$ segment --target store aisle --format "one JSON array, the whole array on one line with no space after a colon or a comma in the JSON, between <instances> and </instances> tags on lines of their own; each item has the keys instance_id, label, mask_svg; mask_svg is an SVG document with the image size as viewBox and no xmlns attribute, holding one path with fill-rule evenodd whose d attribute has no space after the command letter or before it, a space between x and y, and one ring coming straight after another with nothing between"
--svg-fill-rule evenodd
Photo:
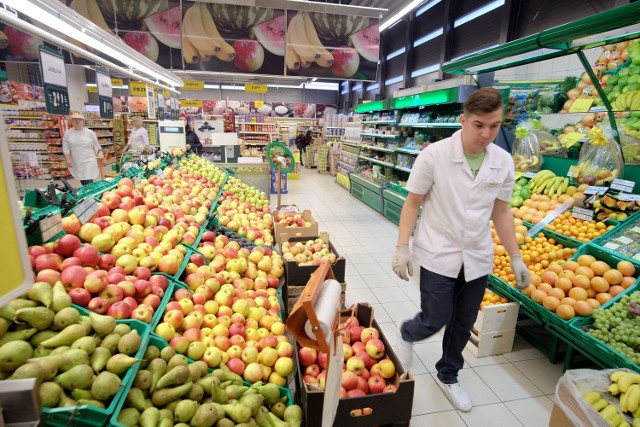
<instances>
[{"instance_id":1,"label":"store aisle","mask_svg":"<svg viewBox=\"0 0 640 427\"><path fill-rule=\"evenodd\" d=\"M468 413L455 411L435 381L435 364L440 356L442 336L438 335L414 346L415 353L410 370L416 381L411 427L452 426L485 427L503 425L533 427L548 426L557 381L562 375L562 364L552 365L544 355L517 336L511 353L499 356L476 359L467 349L464 354L466 363L460 374L461 383L474 401L474 409ZM282 196L282 204L294 204L301 208L311 209L320 226L320 231L327 231L339 254L347 258L346 280L347 286L347 305L359 302L370 302L374 308L375 317L392 344L399 321L417 312L419 304L419 287L416 275L409 283L397 278L391 270L391 258L397 236L397 226L349 194L347 190L335 183L332 176L302 167L300 181L288 181L289 194ZM276 206L276 197L272 196L272 206Z\"/></svg>"}]
</instances>

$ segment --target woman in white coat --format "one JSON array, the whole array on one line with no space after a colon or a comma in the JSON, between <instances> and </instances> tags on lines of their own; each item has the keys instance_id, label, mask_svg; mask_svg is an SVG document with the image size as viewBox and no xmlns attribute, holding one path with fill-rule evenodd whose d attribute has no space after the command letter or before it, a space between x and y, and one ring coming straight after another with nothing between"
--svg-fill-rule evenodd
<instances>
[{"instance_id":1,"label":"woman in white coat","mask_svg":"<svg viewBox=\"0 0 640 427\"><path fill-rule=\"evenodd\" d=\"M138 116L133 116L130 121L133 128L130 134L128 142L124 150L125 151L129 150L146 153L151 152L151 148L149 140L149 135L147 130L143 126L143 121L142 117Z\"/></svg>"},{"instance_id":2,"label":"woman in white coat","mask_svg":"<svg viewBox=\"0 0 640 427\"><path fill-rule=\"evenodd\" d=\"M91 183L99 176L98 158L102 158L102 152L96 134L91 130L84 127L84 116L79 113L72 113L71 118L73 127L65 132L63 138L62 150L69 169L73 177L79 180L83 186Z\"/></svg>"}]
</instances>

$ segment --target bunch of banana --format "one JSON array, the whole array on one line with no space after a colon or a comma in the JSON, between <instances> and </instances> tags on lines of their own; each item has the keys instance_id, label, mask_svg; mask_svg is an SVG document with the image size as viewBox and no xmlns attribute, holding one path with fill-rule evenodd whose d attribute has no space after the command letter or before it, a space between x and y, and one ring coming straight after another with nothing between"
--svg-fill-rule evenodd
<instances>
[{"instance_id":1,"label":"bunch of banana","mask_svg":"<svg viewBox=\"0 0 640 427\"><path fill-rule=\"evenodd\" d=\"M614 371L610 376L611 383L607 391L612 395L618 397L621 411L632 414L634 418L633 425L635 427L640 426L640 374L633 372L622 371ZM630 424L621 424L617 424L618 426Z\"/></svg>"},{"instance_id":2,"label":"bunch of banana","mask_svg":"<svg viewBox=\"0 0 640 427\"><path fill-rule=\"evenodd\" d=\"M606 421L612 426L621 427L631 427L631 426L618 411L617 405L610 403L602 397L600 393L593 391L584 395L583 397L602 417Z\"/></svg>"},{"instance_id":3,"label":"bunch of banana","mask_svg":"<svg viewBox=\"0 0 640 427\"><path fill-rule=\"evenodd\" d=\"M112 29L107 24L96 0L73 0L69 6L73 10L80 15L89 20L104 30L111 33ZM69 41L79 47L94 53L94 49L72 38ZM79 55L73 53L74 56L79 57Z\"/></svg>"},{"instance_id":4,"label":"bunch of banana","mask_svg":"<svg viewBox=\"0 0 640 427\"><path fill-rule=\"evenodd\" d=\"M564 193L569 184L569 179L564 177L559 177L549 170L544 170L537 173L529 182L529 187L532 191L532 193L549 195L550 196L554 195L558 196Z\"/></svg>"},{"instance_id":5,"label":"bunch of banana","mask_svg":"<svg viewBox=\"0 0 640 427\"><path fill-rule=\"evenodd\" d=\"M630 91L626 93L620 94L612 104L613 109L618 111L627 110L636 110L640 109L640 89L635 91Z\"/></svg>"},{"instance_id":6,"label":"bunch of banana","mask_svg":"<svg viewBox=\"0 0 640 427\"><path fill-rule=\"evenodd\" d=\"M182 25L182 50L184 59L188 64L192 64L196 63L200 60L205 61L214 56L222 61L229 62L234 60L236 55L235 49L222 38L214 22L206 3L196 2L185 13Z\"/></svg>"},{"instance_id":7,"label":"bunch of banana","mask_svg":"<svg viewBox=\"0 0 640 427\"><path fill-rule=\"evenodd\" d=\"M328 68L332 66L334 61L333 55L323 46L318 36L314 25L308 13L304 12L299 12L290 20L287 32L287 47L285 57L287 68L291 70L296 70L301 67L306 68L310 67L314 62L324 68Z\"/></svg>"},{"instance_id":8,"label":"bunch of banana","mask_svg":"<svg viewBox=\"0 0 640 427\"><path fill-rule=\"evenodd\" d=\"M528 172L536 168L539 164L539 157L534 155L530 157L530 158L521 154L514 154L513 156L515 167L515 172L524 172L522 173Z\"/></svg>"}]
</instances>

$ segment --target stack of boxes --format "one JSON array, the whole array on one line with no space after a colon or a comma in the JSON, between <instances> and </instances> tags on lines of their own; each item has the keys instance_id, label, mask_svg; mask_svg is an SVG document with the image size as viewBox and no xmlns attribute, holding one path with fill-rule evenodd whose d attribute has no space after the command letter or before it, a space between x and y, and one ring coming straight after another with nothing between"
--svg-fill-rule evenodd
<instances>
[{"instance_id":1,"label":"stack of boxes","mask_svg":"<svg viewBox=\"0 0 640 427\"><path fill-rule=\"evenodd\" d=\"M511 352L515 335L515 328L518 316L519 305L516 301L508 303L485 306L478 314L477 319L471 332L471 335L466 347L478 358Z\"/></svg>"}]
</instances>

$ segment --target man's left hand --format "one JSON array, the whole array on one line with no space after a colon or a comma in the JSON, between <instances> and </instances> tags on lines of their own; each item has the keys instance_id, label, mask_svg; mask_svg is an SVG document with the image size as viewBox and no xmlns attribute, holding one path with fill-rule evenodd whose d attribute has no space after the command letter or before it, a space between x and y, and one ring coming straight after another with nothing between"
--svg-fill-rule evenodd
<instances>
[{"instance_id":1,"label":"man's left hand","mask_svg":"<svg viewBox=\"0 0 640 427\"><path fill-rule=\"evenodd\" d=\"M527 267L522 260L521 256L518 254L516 255L510 255L511 264L511 268L514 273L516 281L515 287L519 290L523 290L529 286L530 282L530 273Z\"/></svg>"}]
</instances>

